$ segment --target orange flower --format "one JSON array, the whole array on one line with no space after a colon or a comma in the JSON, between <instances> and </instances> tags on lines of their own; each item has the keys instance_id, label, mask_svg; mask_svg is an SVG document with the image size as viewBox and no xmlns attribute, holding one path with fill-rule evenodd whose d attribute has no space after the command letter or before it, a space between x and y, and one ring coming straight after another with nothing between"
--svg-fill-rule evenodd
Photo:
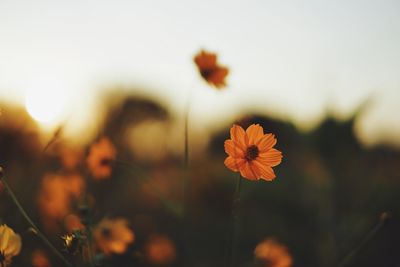
<instances>
[{"instance_id":1,"label":"orange flower","mask_svg":"<svg viewBox=\"0 0 400 267\"><path fill-rule=\"evenodd\" d=\"M35 267L51 267L50 261L49 260L45 252L41 250L36 250L32 252L31 261L32 266Z\"/></svg>"},{"instance_id":2,"label":"orange flower","mask_svg":"<svg viewBox=\"0 0 400 267\"><path fill-rule=\"evenodd\" d=\"M134 234L130 228L128 228L128 224L127 220L119 218L113 219L105 218L93 229L93 236L98 248L102 251L107 255L109 255L113 253L118 254L123 254L126 250L129 244L133 242L135 238Z\"/></svg>"},{"instance_id":3,"label":"orange flower","mask_svg":"<svg viewBox=\"0 0 400 267\"><path fill-rule=\"evenodd\" d=\"M111 174L112 170L112 164L116 157L116 150L114 146L108 138L104 137L97 142L93 144L90 148L89 154L87 160L87 164L89 169L91 173L95 179L104 179L108 178Z\"/></svg>"},{"instance_id":4,"label":"orange flower","mask_svg":"<svg viewBox=\"0 0 400 267\"><path fill-rule=\"evenodd\" d=\"M174 243L167 237L163 235L152 235L146 245L145 249L145 253L147 260L151 263L155 265L165 265L173 262L176 258L176 249Z\"/></svg>"},{"instance_id":5,"label":"orange flower","mask_svg":"<svg viewBox=\"0 0 400 267\"><path fill-rule=\"evenodd\" d=\"M281 152L273 148L277 141L273 134L264 134L261 126L257 124L253 124L244 131L244 128L234 124L230 131L231 139L226 140L224 144L225 151L228 155L224 163L231 170L236 172L240 171L241 176L250 180L256 180L263 179L269 181L273 180L276 177L272 167L276 166L281 162L282 156Z\"/></svg>"},{"instance_id":6,"label":"orange flower","mask_svg":"<svg viewBox=\"0 0 400 267\"><path fill-rule=\"evenodd\" d=\"M61 175L48 173L43 177L40 192L38 195L38 202L42 216L43 214L43 221L47 226L49 228L54 227L54 220L58 221L62 219L70 212L72 205L72 201L78 199L81 195L85 187L85 183L83 177L78 174Z\"/></svg>"},{"instance_id":7,"label":"orange flower","mask_svg":"<svg viewBox=\"0 0 400 267\"><path fill-rule=\"evenodd\" d=\"M272 239L266 239L257 245L254 251L254 255L257 260L262 264L259 266L272 267L288 267L292 266L292 258L288 251L286 247Z\"/></svg>"},{"instance_id":8,"label":"orange flower","mask_svg":"<svg viewBox=\"0 0 400 267\"><path fill-rule=\"evenodd\" d=\"M225 82L225 78L229 72L228 68L221 66L217 64L217 55L213 53L208 52L201 50L199 54L194 57L194 61L197 66L202 77L211 85L215 86L216 88L220 88L226 85Z\"/></svg>"},{"instance_id":9,"label":"orange flower","mask_svg":"<svg viewBox=\"0 0 400 267\"><path fill-rule=\"evenodd\" d=\"M20 235L16 234L11 228L6 225L0 225L0 266L6 266L11 263L12 257L18 255L21 249L22 244Z\"/></svg>"}]
</instances>

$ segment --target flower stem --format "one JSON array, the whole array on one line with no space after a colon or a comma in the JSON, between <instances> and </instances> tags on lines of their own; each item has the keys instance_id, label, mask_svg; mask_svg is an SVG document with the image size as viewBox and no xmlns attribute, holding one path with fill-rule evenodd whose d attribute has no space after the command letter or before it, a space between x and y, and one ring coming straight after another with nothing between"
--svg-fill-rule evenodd
<instances>
[{"instance_id":1,"label":"flower stem","mask_svg":"<svg viewBox=\"0 0 400 267\"><path fill-rule=\"evenodd\" d=\"M355 255L372 239L375 235L384 225L386 221L390 218L390 214L386 212L385 212L380 215L379 221L376 224L364 237L357 246L355 246L352 250L348 252L344 258L340 261L336 267L342 267L348 265Z\"/></svg>"},{"instance_id":2,"label":"flower stem","mask_svg":"<svg viewBox=\"0 0 400 267\"><path fill-rule=\"evenodd\" d=\"M184 113L184 159L183 166L184 170L183 185L183 204L182 221L183 241L185 249L183 256L183 261L184 265L189 265L189 255L188 251L189 241L188 243L189 235L189 207L190 191L189 193L190 188L189 167L189 119L190 105L190 101L188 101L185 108Z\"/></svg>"},{"instance_id":3,"label":"flower stem","mask_svg":"<svg viewBox=\"0 0 400 267\"><path fill-rule=\"evenodd\" d=\"M22 215L31 227L34 229L35 233L48 247L65 265L66 266L70 267L74 267L51 243L46 237L39 229L30 218L25 211L21 205L13 192L9 186L3 174L3 170L0 166L0 179L11 198L19 210Z\"/></svg>"},{"instance_id":4,"label":"flower stem","mask_svg":"<svg viewBox=\"0 0 400 267\"><path fill-rule=\"evenodd\" d=\"M231 213L232 211L232 218L229 235L228 244L228 252L226 261L227 265L225 266L229 267L233 267L235 263L236 248L237 238L237 229L239 214L239 210L241 199L241 189L242 179L240 175L238 175L236 183L236 188L235 193L233 199L232 208Z\"/></svg>"}]
</instances>

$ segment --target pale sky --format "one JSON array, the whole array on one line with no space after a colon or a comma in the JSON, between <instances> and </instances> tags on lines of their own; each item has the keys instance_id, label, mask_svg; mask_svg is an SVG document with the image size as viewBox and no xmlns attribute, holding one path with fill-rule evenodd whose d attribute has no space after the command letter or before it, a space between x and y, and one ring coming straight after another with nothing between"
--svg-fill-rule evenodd
<instances>
[{"instance_id":1,"label":"pale sky","mask_svg":"<svg viewBox=\"0 0 400 267\"><path fill-rule=\"evenodd\" d=\"M357 133L365 143L390 142L400 144L400 100L400 4L399 0L281 1L254 0L242 1L209 0L105 1L101 0L37 1L0 0L0 99L9 99L23 103L28 96L39 95L40 91L52 91L60 103L56 102L48 92L42 101L42 106L52 110L60 109L60 114L83 130L83 121L92 119L94 104L102 88L116 84L128 87L145 85L151 95L159 95L178 111L192 90L192 119L201 125L214 124L218 119L231 118L240 111L249 107L266 111L273 116L294 121L298 127L305 129L316 124L328 110L333 110L340 117L347 117L364 101L372 99L371 104L357 122ZM192 62L193 55L202 48L219 53L221 64L229 66L231 72L227 79L229 86L225 91L213 91L200 79Z\"/></svg>"}]
</instances>

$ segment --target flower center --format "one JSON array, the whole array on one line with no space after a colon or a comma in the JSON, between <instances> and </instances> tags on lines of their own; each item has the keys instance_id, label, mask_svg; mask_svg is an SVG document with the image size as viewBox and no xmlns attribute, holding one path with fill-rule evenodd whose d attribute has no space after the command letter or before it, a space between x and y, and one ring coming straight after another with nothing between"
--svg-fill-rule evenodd
<instances>
[{"instance_id":1,"label":"flower center","mask_svg":"<svg viewBox=\"0 0 400 267\"><path fill-rule=\"evenodd\" d=\"M101 158L100 165L103 166L111 166L113 161L112 160L111 158L103 158L102 160Z\"/></svg>"},{"instance_id":2,"label":"flower center","mask_svg":"<svg viewBox=\"0 0 400 267\"><path fill-rule=\"evenodd\" d=\"M209 68L205 69L201 69L200 72L201 76L206 80L207 80L211 77L212 73L216 70L213 68Z\"/></svg>"},{"instance_id":3,"label":"flower center","mask_svg":"<svg viewBox=\"0 0 400 267\"><path fill-rule=\"evenodd\" d=\"M259 154L259 150L257 146L256 145L252 145L248 147L246 152L245 157L247 161L251 161L257 158Z\"/></svg>"},{"instance_id":4,"label":"flower center","mask_svg":"<svg viewBox=\"0 0 400 267\"><path fill-rule=\"evenodd\" d=\"M112 234L111 231L111 229L107 228L102 228L101 232L102 236L106 239L110 239Z\"/></svg>"}]
</instances>

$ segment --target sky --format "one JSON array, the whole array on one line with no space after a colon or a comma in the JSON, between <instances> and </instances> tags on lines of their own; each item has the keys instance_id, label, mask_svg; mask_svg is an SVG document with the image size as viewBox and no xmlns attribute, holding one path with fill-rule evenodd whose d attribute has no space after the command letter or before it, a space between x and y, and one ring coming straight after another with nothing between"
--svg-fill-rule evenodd
<instances>
[{"instance_id":1,"label":"sky","mask_svg":"<svg viewBox=\"0 0 400 267\"><path fill-rule=\"evenodd\" d=\"M95 106L102 91L114 85L130 88L138 88L141 93L156 96L169 103L173 111L180 112L189 98L192 106L191 119L201 126L218 124L221 119L234 119L240 111L263 110L274 117L292 121L301 129L306 130L317 126L323 116L330 112L342 119L349 118L365 101L369 103L356 122L356 132L364 144L388 143L400 145L400 124L398 119L400 94L400 2L396 0L280 1L251 0L247 1L176 0L132 1L77 0L59 1L0 0L0 99L24 103L31 109L40 106L50 117L56 114L59 121L66 119L78 131L82 131L95 112ZM228 87L221 91L212 90L201 80L192 61L193 57L201 48L218 53L221 64L229 67Z\"/></svg>"}]
</instances>

